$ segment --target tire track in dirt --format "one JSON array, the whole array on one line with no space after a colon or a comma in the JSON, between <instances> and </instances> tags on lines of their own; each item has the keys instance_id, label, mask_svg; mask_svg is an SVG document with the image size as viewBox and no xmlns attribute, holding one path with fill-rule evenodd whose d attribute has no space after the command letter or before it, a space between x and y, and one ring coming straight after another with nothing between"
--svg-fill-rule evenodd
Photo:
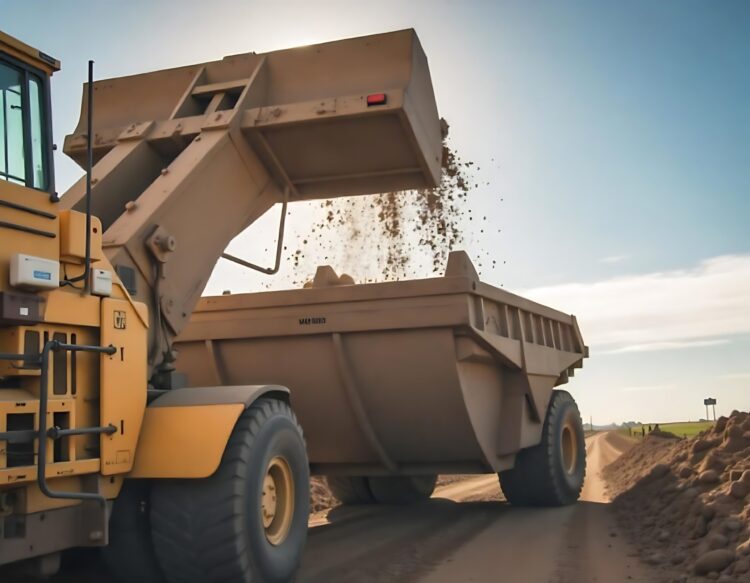
<instances>
[{"instance_id":1,"label":"tire track in dirt","mask_svg":"<svg viewBox=\"0 0 750 583\"><path fill-rule=\"evenodd\" d=\"M497 476L479 476L440 487L428 503L404 508L375 506L364 512L358 509L343 509L339 517L332 511L329 525L312 528L299 580L327 582L362 581L366 583L394 582L451 583L458 581L479 583L502 581L530 583L612 583L632 581L647 583L659 580L658 574L640 562L623 537L619 536L600 473L601 469L620 454L625 446L605 433L587 438L588 470L582 501L575 505L561 508L515 508L503 502L466 502L482 497L499 499Z\"/></svg>"},{"instance_id":2,"label":"tire track in dirt","mask_svg":"<svg viewBox=\"0 0 750 583\"><path fill-rule=\"evenodd\" d=\"M496 475L477 476L438 488L432 500L411 507L371 506L340 507L311 516L308 543L297 582L357 583L495 583L501 580L508 583L648 583L661 580L659 573L639 561L635 552L619 534L600 474L604 465L619 455L624 445L611 435L601 434L587 438L588 466L582 501L574 505L560 508L518 508L501 501ZM93 560L89 565L54 578L54 582L87 583L106 579ZM493 501L477 502L478 497Z\"/></svg>"}]
</instances>

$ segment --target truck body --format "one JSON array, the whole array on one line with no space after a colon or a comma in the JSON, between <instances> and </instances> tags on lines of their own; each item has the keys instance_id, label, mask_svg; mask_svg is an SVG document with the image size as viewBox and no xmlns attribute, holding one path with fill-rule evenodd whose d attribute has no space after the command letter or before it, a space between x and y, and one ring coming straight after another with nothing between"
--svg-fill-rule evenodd
<instances>
[{"instance_id":1,"label":"truck body","mask_svg":"<svg viewBox=\"0 0 750 583\"><path fill-rule=\"evenodd\" d=\"M357 285L342 284L330 267L321 267L312 285L306 289L202 297L174 347L181 353L178 368L192 384L262 384L274 379L291 389L297 414L305 433L312 473L327 475L427 475L457 473L496 473L513 467L517 453L540 442L545 415L554 387L566 383L588 354L574 317L481 282L465 252L452 252L444 277Z\"/></svg>"}]
</instances>

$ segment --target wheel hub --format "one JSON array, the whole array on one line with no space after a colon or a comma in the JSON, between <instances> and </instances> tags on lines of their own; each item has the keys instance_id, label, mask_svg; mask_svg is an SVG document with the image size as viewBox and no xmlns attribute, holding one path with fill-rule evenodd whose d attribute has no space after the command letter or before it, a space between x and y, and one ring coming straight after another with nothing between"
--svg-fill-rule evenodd
<instances>
[{"instance_id":1,"label":"wheel hub","mask_svg":"<svg viewBox=\"0 0 750 583\"><path fill-rule=\"evenodd\" d=\"M563 466L566 473L570 475L574 474L576 469L578 458L578 438L574 421L569 419L563 424L561 439L561 450Z\"/></svg>"},{"instance_id":2,"label":"wheel hub","mask_svg":"<svg viewBox=\"0 0 750 583\"><path fill-rule=\"evenodd\" d=\"M279 545L285 540L290 530L294 511L294 485L290 467L286 460L280 457L275 457L269 463L264 478L261 505L261 515L266 538L272 545Z\"/></svg>"}]
</instances>

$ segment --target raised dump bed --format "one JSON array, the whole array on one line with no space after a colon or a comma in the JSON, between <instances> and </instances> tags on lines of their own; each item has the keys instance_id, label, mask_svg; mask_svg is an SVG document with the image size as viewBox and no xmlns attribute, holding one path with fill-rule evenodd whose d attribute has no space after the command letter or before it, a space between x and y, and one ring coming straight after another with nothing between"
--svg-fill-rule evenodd
<instances>
[{"instance_id":1,"label":"raised dump bed","mask_svg":"<svg viewBox=\"0 0 750 583\"><path fill-rule=\"evenodd\" d=\"M329 475L420 475L499 472L511 468L519 450L538 444L553 387L565 383L587 354L575 317L480 282L465 252L453 252L443 278L347 286L329 267L319 269L311 288L202 298L177 344L179 367L193 385L260 384L272 382L290 387L293 406L305 432L312 472Z\"/></svg>"}]
</instances>

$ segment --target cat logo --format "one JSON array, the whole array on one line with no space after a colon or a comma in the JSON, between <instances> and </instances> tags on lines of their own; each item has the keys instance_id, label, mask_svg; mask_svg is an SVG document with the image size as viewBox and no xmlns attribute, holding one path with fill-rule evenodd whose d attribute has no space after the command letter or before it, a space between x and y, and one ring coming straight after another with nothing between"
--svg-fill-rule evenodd
<instances>
[{"instance_id":1,"label":"cat logo","mask_svg":"<svg viewBox=\"0 0 750 583\"><path fill-rule=\"evenodd\" d=\"M122 330L126 329L127 324L126 323L126 311L119 311L115 310L114 313L114 328L117 329Z\"/></svg>"}]
</instances>

